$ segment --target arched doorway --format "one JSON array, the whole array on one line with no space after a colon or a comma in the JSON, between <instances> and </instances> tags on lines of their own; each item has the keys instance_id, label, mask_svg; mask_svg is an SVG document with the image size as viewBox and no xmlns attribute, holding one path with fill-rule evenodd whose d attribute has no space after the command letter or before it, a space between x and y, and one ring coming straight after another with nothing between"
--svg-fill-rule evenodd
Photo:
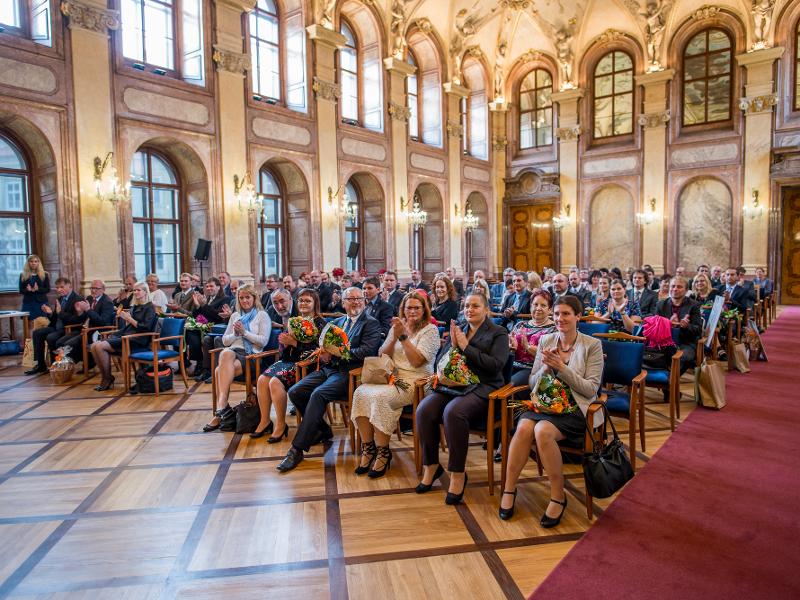
<instances>
[{"instance_id":1,"label":"arched doorway","mask_svg":"<svg viewBox=\"0 0 800 600\"><path fill-rule=\"evenodd\" d=\"M385 200L383 188L373 174L360 172L351 176L345 187L346 194L345 211L343 218L343 254L344 264L349 265L355 269L363 269L372 275L386 266L386 251ZM346 256L350 247L350 242L357 242L357 251L352 259Z\"/></svg>"},{"instance_id":2,"label":"arched doorway","mask_svg":"<svg viewBox=\"0 0 800 600\"><path fill-rule=\"evenodd\" d=\"M417 187L413 198L419 201L422 210L427 213L427 221L423 227L412 228L412 258L417 257L417 264L411 264L422 272L423 279L431 280L436 273L444 271L445 267L443 215L443 203L441 195L437 187L430 183L422 183Z\"/></svg>"},{"instance_id":3,"label":"arched doorway","mask_svg":"<svg viewBox=\"0 0 800 600\"><path fill-rule=\"evenodd\" d=\"M489 219L488 207L485 197L479 192L471 192L467 198L464 208L464 217L471 210L472 215L478 219L478 226L473 230L464 229L464 247L465 267L468 274L472 274L477 269L488 271L489 267L489 254L490 242L488 234L489 228Z\"/></svg>"}]
</instances>

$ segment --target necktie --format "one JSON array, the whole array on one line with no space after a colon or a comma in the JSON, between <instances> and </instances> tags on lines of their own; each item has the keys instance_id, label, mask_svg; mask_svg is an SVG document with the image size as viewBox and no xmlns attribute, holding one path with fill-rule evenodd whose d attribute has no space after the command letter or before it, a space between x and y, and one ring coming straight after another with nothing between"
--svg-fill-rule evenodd
<instances>
[{"instance_id":1,"label":"necktie","mask_svg":"<svg viewBox=\"0 0 800 600\"><path fill-rule=\"evenodd\" d=\"M96 304L96 298L92 296L91 299L90 305L90 309L94 309L94 308Z\"/></svg>"},{"instance_id":2,"label":"necktie","mask_svg":"<svg viewBox=\"0 0 800 600\"><path fill-rule=\"evenodd\" d=\"M67 296L65 296L61 298L60 305L61 309L64 310L67 300Z\"/></svg>"},{"instance_id":3,"label":"necktie","mask_svg":"<svg viewBox=\"0 0 800 600\"><path fill-rule=\"evenodd\" d=\"M640 301L641 296L642 292L638 290L637 290L634 295L634 298L635 302L639 303Z\"/></svg>"}]
</instances>

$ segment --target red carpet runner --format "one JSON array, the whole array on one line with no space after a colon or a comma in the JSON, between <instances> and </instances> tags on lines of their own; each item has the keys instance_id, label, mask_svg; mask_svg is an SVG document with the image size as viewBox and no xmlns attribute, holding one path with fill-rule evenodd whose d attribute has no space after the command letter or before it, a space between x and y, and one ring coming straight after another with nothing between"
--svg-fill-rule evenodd
<instances>
[{"instance_id":1,"label":"red carpet runner","mask_svg":"<svg viewBox=\"0 0 800 600\"><path fill-rule=\"evenodd\" d=\"M720 412L697 408L686 420L533 594L534 599L691 599L745 598L770 600L800 598L800 470L800 368L798 345L800 341L800 306L785 310L762 337L770 362L753 362L749 374L734 372L727 375L727 406Z\"/></svg>"}]
</instances>

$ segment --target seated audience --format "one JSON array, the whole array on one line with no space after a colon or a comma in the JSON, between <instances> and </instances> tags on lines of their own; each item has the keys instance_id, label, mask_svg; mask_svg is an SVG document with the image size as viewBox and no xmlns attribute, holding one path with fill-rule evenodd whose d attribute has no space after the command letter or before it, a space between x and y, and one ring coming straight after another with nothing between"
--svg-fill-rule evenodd
<instances>
[{"instance_id":1,"label":"seated audience","mask_svg":"<svg viewBox=\"0 0 800 600\"><path fill-rule=\"evenodd\" d=\"M448 470L450 474L450 483L445 503L451 505L461 503L467 483L465 468L469 439L470 423L486 420L489 394L504 385L502 373L508 350L508 333L506 329L493 323L485 296L474 293L465 298L464 313L467 323L462 330L452 322L450 330L450 343L462 353L469 368L479 379L479 383L460 388L438 388L427 395L418 406L416 414L417 430L420 440L423 457L423 477L416 489L416 493L424 493L430 490L434 481L445 473L439 461L440 425L443 425L448 447Z\"/></svg>"},{"instance_id":2,"label":"seated audience","mask_svg":"<svg viewBox=\"0 0 800 600\"><path fill-rule=\"evenodd\" d=\"M331 439L334 433L324 419L327 404L343 397L348 393L349 371L362 366L364 358L376 355L381 343L381 332L379 323L365 312L363 290L356 287L349 287L343 291L343 299L347 313L333 322L344 330L348 337L350 345L350 356L348 360L342 360L322 350L319 356L321 368L309 374L289 389L289 398L303 417L287 455L277 467L278 471L285 472L296 468L303 459L303 453L309 450L311 446Z\"/></svg>"},{"instance_id":3,"label":"seated audience","mask_svg":"<svg viewBox=\"0 0 800 600\"><path fill-rule=\"evenodd\" d=\"M490 290L492 298L502 301L507 289L511 287L515 270L507 267L503 272L503 279L499 282L492 285Z\"/></svg>"},{"instance_id":4,"label":"seated audience","mask_svg":"<svg viewBox=\"0 0 800 600\"><path fill-rule=\"evenodd\" d=\"M41 307L41 311L49 320L48 326L37 328L31 333L34 356L37 365L24 373L28 375L34 375L48 371L45 361L45 342L51 356L57 348L64 345L64 341L72 336L72 333L65 335L65 326L80 324L83 320L82 316L76 309L76 304L84 299L73 291L71 281L65 277L59 277L55 282L57 297L54 308L44 303Z\"/></svg>"},{"instance_id":5,"label":"seated audience","mask_svg":"<svg viewBox=\"0 0 800 600\"><path fill-rule=\"evenodd\" d=\"M608 319L613 330L622 331L632 333L635 326L642 322L642 318L641 311L638 303L634 300L629 300L627 296L624 283L621 279L617 278L612 281L610 287L610 297L600 302L596 312L602 317Z\"/></svg>"},{"instance_id":6,"label":"seated audience","mask_svg":"<svg viewBox=\"0 0 800 600\"><path fill-rule=\"evenodd\" d=\"M456 271L455 267L451 266L446 269L445 273L452 283L456 293L456 301L459 301L463 297L464 293L464 285L461 279L456 277Z\"/></svg>"},{"instance_id":7,"label":"seated audience","mask_svg":"<svg viewBox=\"0 0 800 600\"><path fill-rule=\"evenodd\" d=\"M291 275L285 275L282 280L283 289L287 290L291 294L293 298L297 295L298 289L297 284Z\"/></svg>"},{"instance_id":8,"label":"seated audience","mask_svg":"<svg viewBox=\"0 0 800 600\"><path fill-rule=\"evenodd\" d=\"M509 329L513 326L515 319L518 314L530 314L530 299L531 295L527 288L526 274L520 270L513 273L512 282L513 290L505 297L500 309L501 316L499 324Z\"/></svg>"},{"instance_id":9,"label":"seated audience","mask_svg":"<svg viewBox=\"0 0 800 600\"><path fill-rule=\"evenodd\" d=\"M318 339L307 342L299 342L291 332L285 331L279 335L280 352L277 361L268 367L259 377L257 383L257 394L260 411L260 419L255 432L250 434L250 438L259 438L266 434L277 433L266 440L271 444L276 443L288 436L289 427L286 421L288 390L297 382L295 364L315 350L318 346ZM311 289L302 289L298 295L296 303L299 316L312 319L321 333L327 322L321 315L318 293ZM284 290L278 290L272 293L273 303L285 303L288 292ZM273 405L275 406L276 424L272 422L270 413Z\"/></svg>"},{"instance_id":10,"label":"seated audience","mask_svg":"<svg viewBox=\"0 0 800 600\"><path fill-rule=\"evenodd\" d=\"M747 307L752 309L754 305L756 297L755 289L752 281L746 279L746 269L742 265L736 268L737 277L739 283L747 292Z\"/></svg>"},{"instance_id":11,"label":"seated audience","mask_svg":"<svg viewBox=\"0 0 800 600\"><path fill-rule=\"evenodd\" d=\"M298 314L298 308L291 295L286 289L277 289L270 293L268 300L268 307L265 309L272 323L279 324L285 331L288 325L288 319Z\"/></svg>"},{"instance_id":12,"label":"seated audience","mask_svg":"<svg viewBox=\"0 0 800 600\"><path fill-rule=\"evenodd\" d=\"M580 281L579 274L574 271L569 274L568 279L569 285L567 293L575 296L579 298L583 305L588 305L591 298L591 291L589 291L584 283Z\"/></svg>"},{"instance_id":13,"label":"seated audience","mask_svg":"<svg viewBox=\"0 0 800 600\"><path fill-rule=\"evenodd\" d=\"M458 319L459 314L459 309L457 301L457 293L453 284L448 277L444 276L435 278L433 282L433 292L431 295L432 305L431 316L435 320L437 325L445 327L449 329L450 322Z\"/></svg>"},{"instance_id":14,"label":"seated audience","mask_svg":"<svg viewBox=\"0 0 800 600\"><path fill-rule=\"evenodd\" d=\"M206 282L204 289L205 294L193 293L193 306L191 315L196 319L201 316L207 321L210 326L227 322L231 315L230 300L223 292L220 280L215 277L210 277ZM196 381L210 382L211 378L209 353L214 347L215 340L221 341L221 337L208 335L204 336L198 330L188 329L185 333L188 357L190 361L196 361L194 376Z\"/></svg>"},{"instance_id":15,"label":"seated audience","mask_svg":"<svg viewBox=\"0 0 800 600\"><path fill-rule=\"evenodd\" d=\"M375 276L364 279L362 286L366 304L365 309L367 314L378 321L381 329L382 338L385 338L391 326L391 322L394 315L394 311L389 303L383 300L380 291L380 280Z\"/></svg>"},{"instance_id":16,"label":"seated audience","mask_svg":"<svg viewBox=\"0 0 800 600\"><path fill-rule=\"evenodd\" d=\"M158 317L154 307L149 298L150 294L149 287L145 282L138 282L133 287L133 299L129 312L121 307L117 307L116 318L124 321L124 325L105 339L95 342L89 347L101 376L101 383L93 389L97 391L104 391L112 388L115 380L111 373L111 355L121 355L123 337L129 335L155 332L158 322ZM131 352L142 351L150 347L152 339L149 335L130 338L129 345Z\"/></svg>"},{"instance_id":17,"label":"seated audience","mask_svg":"<svg viewBox=\"0 0 800 600\"><path fill-rule=\"evenodd\" d=\"M219 273L218 278L221 283L223 292L231 301L230 304L233 305L234 303L233 301L235 296L232 292L231 287L231 279L230 275L227 271L223 271Z\"/></svg>"},{"instance_id":18,"label":"seated audience","mask_svg":"<svg viewBox=\"0 0 800 600\"><path fill-rule=\"evenodd\" d=\"M409 292L401 303L400 312L401 317L394 317L386 340L377 355L387 355L395 362L397 380L406 384L406 389L402 389L393 383L381 384L364 383L358 386L354 392L351 410L351 417L361 436L361 460L354 472L359 475L367 473L370 478L382 477L390 467L392 456L389 446L391 434L396 429L403 407L412 404L416 380L433 374L433 363L440 345L438 330L430 321L431 313L427 301L417 292ZM438 282L450 280L445 277Z\"/></svg>"},{"instance_id":19,"label":"seated audience","mask_svg":"<svg viewBox=\"0 0 800 600\"><path fill-rule=\"evenodd\" d=\"M93 280L90 285L90 294L86 299L78 301L75 305L75 312L84 319L84 328L106 327L114 324L116 313L112 300L105 293L105 283L100 280ZM70 356L75 362L82 361L82 333L74 330L57 341L58 347L70 347ZM88 370L89 365L83 365L84 371ZM90 343L94 340L89 339L86 343Z\"/></svg>"},{"instance_id":20,"label":"seated audience","mask_svg":"<svg viewBox=\"0 0 800 600\"><path fill-rule=\"evenodd\" d=\"M204 286L200 275L195 273L191 275L191 279L192 289L193 292L203 293Z\"/></svg>"},{"instance_id":21,"label":"seated audience","mask_svg":"<svg viewBox=\"0 0 800 600\"><path fill-rule=\"evenodd\" d=\"M393 310L393 316L398 315L399 307L404 297L403 293L398 287L397 273L388 269L384 274L382 283L383 287L381 294L384 301L390 304Z\"/></svg>"},{"instance_id":22,"label":"seated audience","mask_svg":"<svg viewBox=\"0 0 800 600\"><path fill-rule=\"evenodd\" d=\"M637 302L639 305L642 317L650 316L655 313L655 309L658 299L658 294L649 288L648 283L648 275L646 271L642 269L637 269L633 271L631 278L631 287L627 292L628 299Z\"/></svg>"},{"instance_id":23,"label":"seated audience","mask_svg":"<svg viewBox=\"0 0 800 600\"><path fill-rule=\"evenodd\" d=\"M192 287L192 276L188 273L181 273L179 279L178 290L172 295L172 301L167 303L167 307L170 312L185 315L190 315L194 307L193 298L194 291Z\"/></svg>"},{"instance_id":24,"label":"seated audience","mask_svg":"<svg viewBox=\"0 0 800 600\"><path fill-rule=\"evenodd\" d=\"M272 293L281 287L282 283L277 274L271 274L266 277L264 284L264 292L261 297L261 303L265 311L270 307Z\"/></svg>"},{"instance_id":25,"label":"seated audience","mask_svg":"<svg viewBox=\"0 0 800 600\"><path fill-rule=\"evenodd\" d=\"M660 301L657 305L656 314L670 319L673 328L680 328L678 347L683 351L680 361L681 373L685 372L689 367L694 365L695 359L697 342L702 334L703 326L700 310L700 305L687 296L686 278L675 276L670 283L670 292L669 297ZM735 270L730 270L733 271L735 278Z\"/></svg>"},{"instance_id":26,"label":"seated audience","mask_svg":"<svg viewBox=\"0 0 800 600\"><path fill-rule=\"evenodd\" d=\"M155 272L147 275L145 280L148 287L152 304L158 314L162 315L168 312L167 306L168 302L166 294L158 288L159 279Z\"/></svg>"},{"instance_id":27,"label":"seated audience","mask_svg":"<svg viewBox=\"0 0 800 600\"><path fill-rule=\"evenodd\" d=\"M550 500L540 520L541 527L548 528L558 526L567 504L567 498L564 488L563 464L558 442L565 440L572 446L582 448L586 431L586 416L590 403L596 400L603 373L603 352L600 340L578 332L577 327L583 308L577 298L568 296L555 301L554 309L557 332L543 336L540 340L530 378L530 390L537 390L542 376L552 375L571 391L574 402L567 411L557 413L526 411L520 415L516 430L510 443L505 486L501 498L499 517L504 520L512 518L517 492L517 481L528 459L534 439L538 454L550 483Z\"/></svg>"},{"instance_id":28,"label":"seated audience","mask_svg":"<svg viewBox=\"0 0 800 600\"><path fill-rule=\"evenodd\" d=\"M720 291L712 287L710 277L704 273L698 273L693 280L692 290L689 294L689 296L700 304L702 311L704 305L714 302L715 298L720 295Z\"/></svg>"},{"instance_id":29,"label":"seated audience","mask_svg":"<svg viewBox=\"0 0 800 600\"><path fill-rule=\"evenodd\" d=\"M608 276L602 275L597 279L597 286L590 299L589 306L597 313L601 304L610 297L610 280Z\"/></svg>"},{"instance_id":30,"label":"seated audience","mask_svg":"<svg viewBox=\"0 0 800 600\"><path fill-rule=\"evenodd\" d=\"M771 297L773 290L773 282L768 278L766 278L766 272L764 268L758 267L756 270L756 276L753 280L754 286L759 286L759 294L761 298Z\"/></svg>"},{"instance_id":31,"label":"seated audience","mask_svg":"<svg viewBox=\"0 0 800 600\"><path fill-rule=\"evenodd\" d=\"M473 276L473 284L480 280L486 281L485 273L481 270L475 270ZM465 294L468 295L472 292L472 286L468 286L466 290L465 289Z\"/></svg>"},{"instance_id":32,"label":"seated audience","mask_svg":"<svg viewBox=\"0 0 800 600\"><path fill-rule=\"evenodd\" d=\"M406 287L406 293L415 290L423 290L427 293L429 293L430 289L428 285L422 280L422 276L420 271L414 268L411 272L411 279L410 283Z\"/></svg>"},{"instance_id":33,"label":"seated audience","mask_svg":"<svg viewBox=\"0 0 800 600\"><path fill-rule=\"evenodd\" d=\"M135 275L128 274L123 281L123 287L118 292L113 301L115 308L121 307L126 310L130 309L133 299L133 289L137 281Z\"/></svg>"},{"instance_id":34,"label":"seated audience","mask_svg":"<svg viewBox=\"0 0 800 600\"><path fill-rule=\"evenodd\" d=\"M246 284L237 290L237 311L231 315L225 333L222 337L223 350L219 355L219 359L214 378L217 394L217 403L215 417L202 428L206 432L218 429L222 418L233 410L228 403L230 387L235 377L242 374L247 363L246 356L261 352L270 339L271 322L266 312L262 310L259 297L254 287Z\"/></svg>"},{"instance_id":35,"label":"seated audience","mask_svg":"<svg viewBox=\"0 0 800 600\"><path fill-rule=\"evenodd\" d=\"M726 304L735 309L742 315L744 315L749 305L751 300L755 295L754 289L748 289L739 277L736 269L732 267L725 271L724 278L725 283L717 289L724 294Z\"/></svg>"},{"instance_id":36,"label":"seated audience","mask_svg":"<svg viewBox=\"0 0 800 600\"><path fill-rule=\"evenodd\" d=\"M723 284L722 275L722 266L714 266L711 268L710 275L711 280L713 288L719 288Z\"/></svg>"},{"instance_id":37,"label":"seated audience","mask_svg":"<svg viewBox=\"0 0 800 600\"><path fill-rule=\"evenodd\" d=\"M321 311L324 312L333 312L333 306L335 303L333 298L334 292L331 286L322 282L321 273L317 270L312 270L309 275L310 284L308 287L315 290L318 294L320 299Z\"/></svg>"},{"instance_id":38,"label":"seated audience","mask_svg":"<svg viewBox=\"0 0 800 600\"><path fill-rule=\"evenodd\" d=\"M658 281L658 300L659 302L669 297L670 284L672 277L670 274L665 274L660 277Z\"/></svg>"},{"instance_id":39,"label":"seated audience","mask_svg":"<svg viewBox=\"0 0 800 600\"><path fill-rule=\"evenodd\" d=\"M488 284L485 279L476 279L473 284L471 291L466 295L475 294L479 294L484 296L487 300L487 302L490 302L490 288Z\"/></svg>"},{"instance_id":40,"label":"seated audience","mask_svg":"<svg viewBox=\"0 0 800 600\"><path fill-rule=\"evenodd\" d=\"M510 381L513 386L518 386L527 384L535 357L539 340L545 334L552 333L555 329L555 325L551 317L552 301L551 296L548 291L540 290L533 294L531 305L532 318L528 321L521 321L516 324L509 336L509 346L513 363Z\"/></svg>"},{"instance_id":41,"label":"seated audience","mask_svg":"<svg viewBox=\"0 0 800 600\"><path fill-rule=\"evenodd\" d=\"M42 310L42 305L47 303L47 295L50 291L50 282L49 275L44 269L40 257L36 255L31 255L27 260L19 279L19 292L23 295L21 311L29 313L29 319L32 321L37 318L46 315Z\"/></svg>"},{"instance_id":42,"label":"seated audience","mask_svg":"<svg viewBox=\"0 0 800 600\"><path fill-rule=\"evenodd\" d=\"M351 285L360 289L363 287L363 279L366 271L363 272L359 270L353 270L350 274Z\"/></svg>"},{"instance_id":43,"label":"seated audience","mask_svg":"<svg viewBox=\"0 0 800 600\"><path fill-rule=\"evenodd\" d=\"M539 274L535 271L528 271L527 274L527 288L529 292L533 295L537 291L542 290L543 283Z\"/></svg>"}]
</instances>

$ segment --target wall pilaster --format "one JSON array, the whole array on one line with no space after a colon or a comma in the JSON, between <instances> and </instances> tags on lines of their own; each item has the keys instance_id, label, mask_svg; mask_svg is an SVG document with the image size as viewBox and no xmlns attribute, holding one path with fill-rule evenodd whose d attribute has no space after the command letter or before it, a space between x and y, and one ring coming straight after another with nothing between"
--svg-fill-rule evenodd
<instances>
[{"instance_id":1,"label":"wall pilaster","mask_svg":"<svg viewBox=\"0 0 800 600\"><path fill-rule=\"evenodd\" d=\"M461 210L464 211L464 203L461 199L462 194L461 177L462 141L464 133L460 120L460 103L469 93L468 89L451 80L443 85L447 97L446 130L448 137L448 185L450 200L447 204L450 211L449 221L451 225L449 233L450 239L450 252L449 261L446 266L452 265L456 267L457 275L463 275L466 269L462 252L462 230L459 220L455 214L455 205L458 204Z\"/></svg>"},{"instance_id":2,"label":"wall pilaster","mask_svg":"<svg viewBox=\"0 0 800 600\"><path fill-rule=\"evenodd\" d=\"M489 104L492 115L492 168L493 190L493 201L495 225L495 237L496 241L495 248L491 251L494 257L492 262L494 275L499 278L504 268L505 253L504 248L505 238L503 228L503 200L505 196L505 182L507 158L507 119L508 103L496 101Z\"/></svg>"},{"instance_id":3,"label":"wall pilaster","mask_svg":"<svg viewBox=\"0 0 800 600\"><path fill-rule=\"evenodd\" d=\"M581 126L579 120L579 102L585 93L582 89L574 88L552 94L552 100L559 105L558 119L559 126L555 133L558 139L560 163L559 168L560 198L561 206L571 205L570 220L560 231L561 241L559 263L562 269L571 265L579 264L577 248L577 229L576 224L582 213L582 208L579 203L579 137L581 133Z\"/></svg>"}]
</instances>

